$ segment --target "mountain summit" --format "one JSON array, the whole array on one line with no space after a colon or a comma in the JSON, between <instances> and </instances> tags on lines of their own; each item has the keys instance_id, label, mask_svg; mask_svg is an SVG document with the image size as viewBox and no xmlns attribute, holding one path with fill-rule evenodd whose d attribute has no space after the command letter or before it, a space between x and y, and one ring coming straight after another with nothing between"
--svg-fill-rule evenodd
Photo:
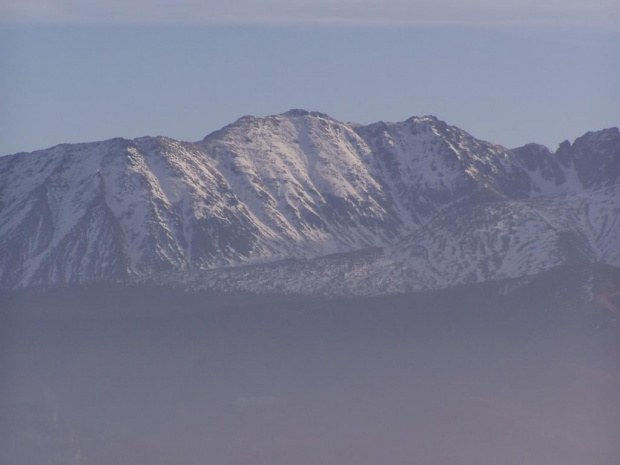
<instances>
[{"instance_id":1,"label":"mountain summit","mask_svg":"<svg viewBox=\"0 0 620 465\"><path fill-rule=\"evenodd\" d=\"M302 269L318 270L327 263L354 293L365 282L375 283L364 288L372 292L388 292L391 284L377 289L376 282L390 278L396 289L426 288L532 274L568 260L598 261L620 265L620 133L617 128L588 133L571 143L563 143L555 153L535 143L511 150L479 139L432 116L413 117L403 122L362 125L339 122L322 113L292 110L285 113L261 118L246 116L193 144L158 136L68 145L0 158L0 287L6 289L142 279L191 280L208 273L234 273L227 282L255 290L304 291ZM253 274L269 268L269 283ZM290 284L296 275L302 284Z\"/></svg>"}]
</instances>

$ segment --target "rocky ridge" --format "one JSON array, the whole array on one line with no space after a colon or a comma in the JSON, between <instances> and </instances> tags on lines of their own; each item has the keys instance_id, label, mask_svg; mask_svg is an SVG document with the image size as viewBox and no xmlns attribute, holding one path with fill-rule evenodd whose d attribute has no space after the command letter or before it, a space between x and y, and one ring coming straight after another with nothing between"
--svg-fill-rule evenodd
<instances>
[{"instance_id":1,"label":"rocky ridge","mask_svg":"<svg viewBox=\"0 0 620 465\"><path fill-rule=\"evenodd\" d=\"M453 286L458 284L531 275L565 262L600 262L620 266L620 133L617 127L587 134L570 143L562 143L556 153L535 143L511 150L480 140L431 116L414 117L400 123L376 123L365 126L339 122L321 113L292 110L284 114L260 118L247 116L193 144L157 136L58 146L46 150L0 158L0 287L6 289L59 286L102 281L200 282L200 286L263 292L338 293L369 294Z\"/></svg>"}]
</instances>

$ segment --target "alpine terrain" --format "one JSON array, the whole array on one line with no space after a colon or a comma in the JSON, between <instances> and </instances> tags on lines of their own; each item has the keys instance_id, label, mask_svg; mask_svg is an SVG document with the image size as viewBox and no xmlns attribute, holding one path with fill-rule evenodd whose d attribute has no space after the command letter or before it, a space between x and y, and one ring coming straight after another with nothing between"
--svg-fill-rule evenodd
<instances>
[{"instance_id":1,"label":"alpine terrain","mask_svg":"<svg viewBox=\"0 0 620 465\"><path fill-rule=\"evenodd\" d=\"M451 287L456 285L530 276L563 264L598 263L620 266L620 132L617 127L584 134L572 143L565 141L555 153L536 143L512 149L480 140L431 116L413 117L403 122L363 125L339 122L319 112L292 110L283 114L261 118L246 116L192 144L163 137L148 137L58 146L31 153L22 153L0 158L0 289L52 287L101 282L148 282L205 289L306 294L374 295Z\"/></svg>"}]
</instances>

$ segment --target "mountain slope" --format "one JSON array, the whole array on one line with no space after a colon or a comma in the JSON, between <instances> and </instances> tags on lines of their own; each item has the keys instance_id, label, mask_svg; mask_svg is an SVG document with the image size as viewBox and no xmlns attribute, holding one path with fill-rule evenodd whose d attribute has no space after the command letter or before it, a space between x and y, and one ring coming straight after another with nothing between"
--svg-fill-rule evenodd
<instances>
[{"instance_id":1,"label":"mountain slope","mask_svg":"<svg viewBox=\"0 0 620 465\"><path fill-rule=\"evenodd\" d=\"M189 273L160 273L151 276L148 281L159 285L178 286L194 290L214 290L227 292L276 293L314 295L379 295L447 288L452 286L532 276L561 265L600 263L620 266L620 182L613 186L596 191L568 196L551 196L525 201L497 201L466 207L454 207L439 215L425 226L392 246L308 259L289 260L261 265L197 271Z\"/></svg>"},{"instance_id":2,"label":"mountain slope","mask_svg":"<svg viewBox=\"0 0 620 465\"><path fill-rule=\"evenodd\" d=\"M423 288L526 274L550 267L576 253L580 260L614 263L618 260L617 185L620 174L620 132L615 128L587 134L555 152L533 144L512 150L480 140L433 117L412 118L400 123L377 123L366 126L339 122L321 113L295 110L266 118L245 117L193 144L165 138L116 139L88 144L62 145L46 150L0 158L0 288L52 286L99 281L125 281L171 274L223 269L293 260L313 260L325 256L381 248L381 265L368 268L366 280L372 282L383 269L408 270L404 275L387 273L396 284L411 279Z\"/></svg>"}]
</instances>

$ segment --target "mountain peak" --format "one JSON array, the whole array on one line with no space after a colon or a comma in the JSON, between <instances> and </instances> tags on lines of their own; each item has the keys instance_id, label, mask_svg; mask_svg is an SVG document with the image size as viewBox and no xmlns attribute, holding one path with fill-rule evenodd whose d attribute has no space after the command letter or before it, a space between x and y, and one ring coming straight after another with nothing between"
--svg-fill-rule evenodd
<instances>
[{"instance_id":1,"label":"mountain peak","mask_svg":"<svg viewBox=\"0 0 620 465\"><path fill-rule=\"evenodd\" d=\"M418 116L412 116L405 121L408 122L412 122L417 123L421 122L440 123L446 123L433 115L425 115L420 117Z\"/></svg>"},{"instance_id":2,"label":"mountain peak","mask_svg":"<svg viewBox=\"0 0 620 465\"><path fill-rule=\"evenodd\" d=\"M302 109L291 109L283 113L259 117L252 115L246 115L239 118L234 122L214 131L206 136L203 141L215 139L223 135L239 129L243 132L251 128L267 127L279 124L278 122L284 119L290 120L300 118L312 118L327 119L333 122L338 122L326 114L316 111L309 111Z\"/></svg>"},{"instance_id":3,"label":"mountain peak","mask_svg":"<svg viewBox=\"0 0 620 465\"><path fill-rule=\"evenodd\" d=\"M603 140L607 139L616 138L620 135L620 129L617 127L612 127L594 131L589 131L579 138L578 139L590 138L597 140Z\"/></svg>"},{"instance_id":4,"label":"mountain peak","mask_svg":"<svg viewBox=\"0 0 620 465\"><path fill-rule=\"evenodd\" d=\"M331 118L326 114L321 112L315 111L309 111L302 109L290 109L279 116L292 117L298 117L309 116L325 118Z\"/></svg>"}]
</instances>

